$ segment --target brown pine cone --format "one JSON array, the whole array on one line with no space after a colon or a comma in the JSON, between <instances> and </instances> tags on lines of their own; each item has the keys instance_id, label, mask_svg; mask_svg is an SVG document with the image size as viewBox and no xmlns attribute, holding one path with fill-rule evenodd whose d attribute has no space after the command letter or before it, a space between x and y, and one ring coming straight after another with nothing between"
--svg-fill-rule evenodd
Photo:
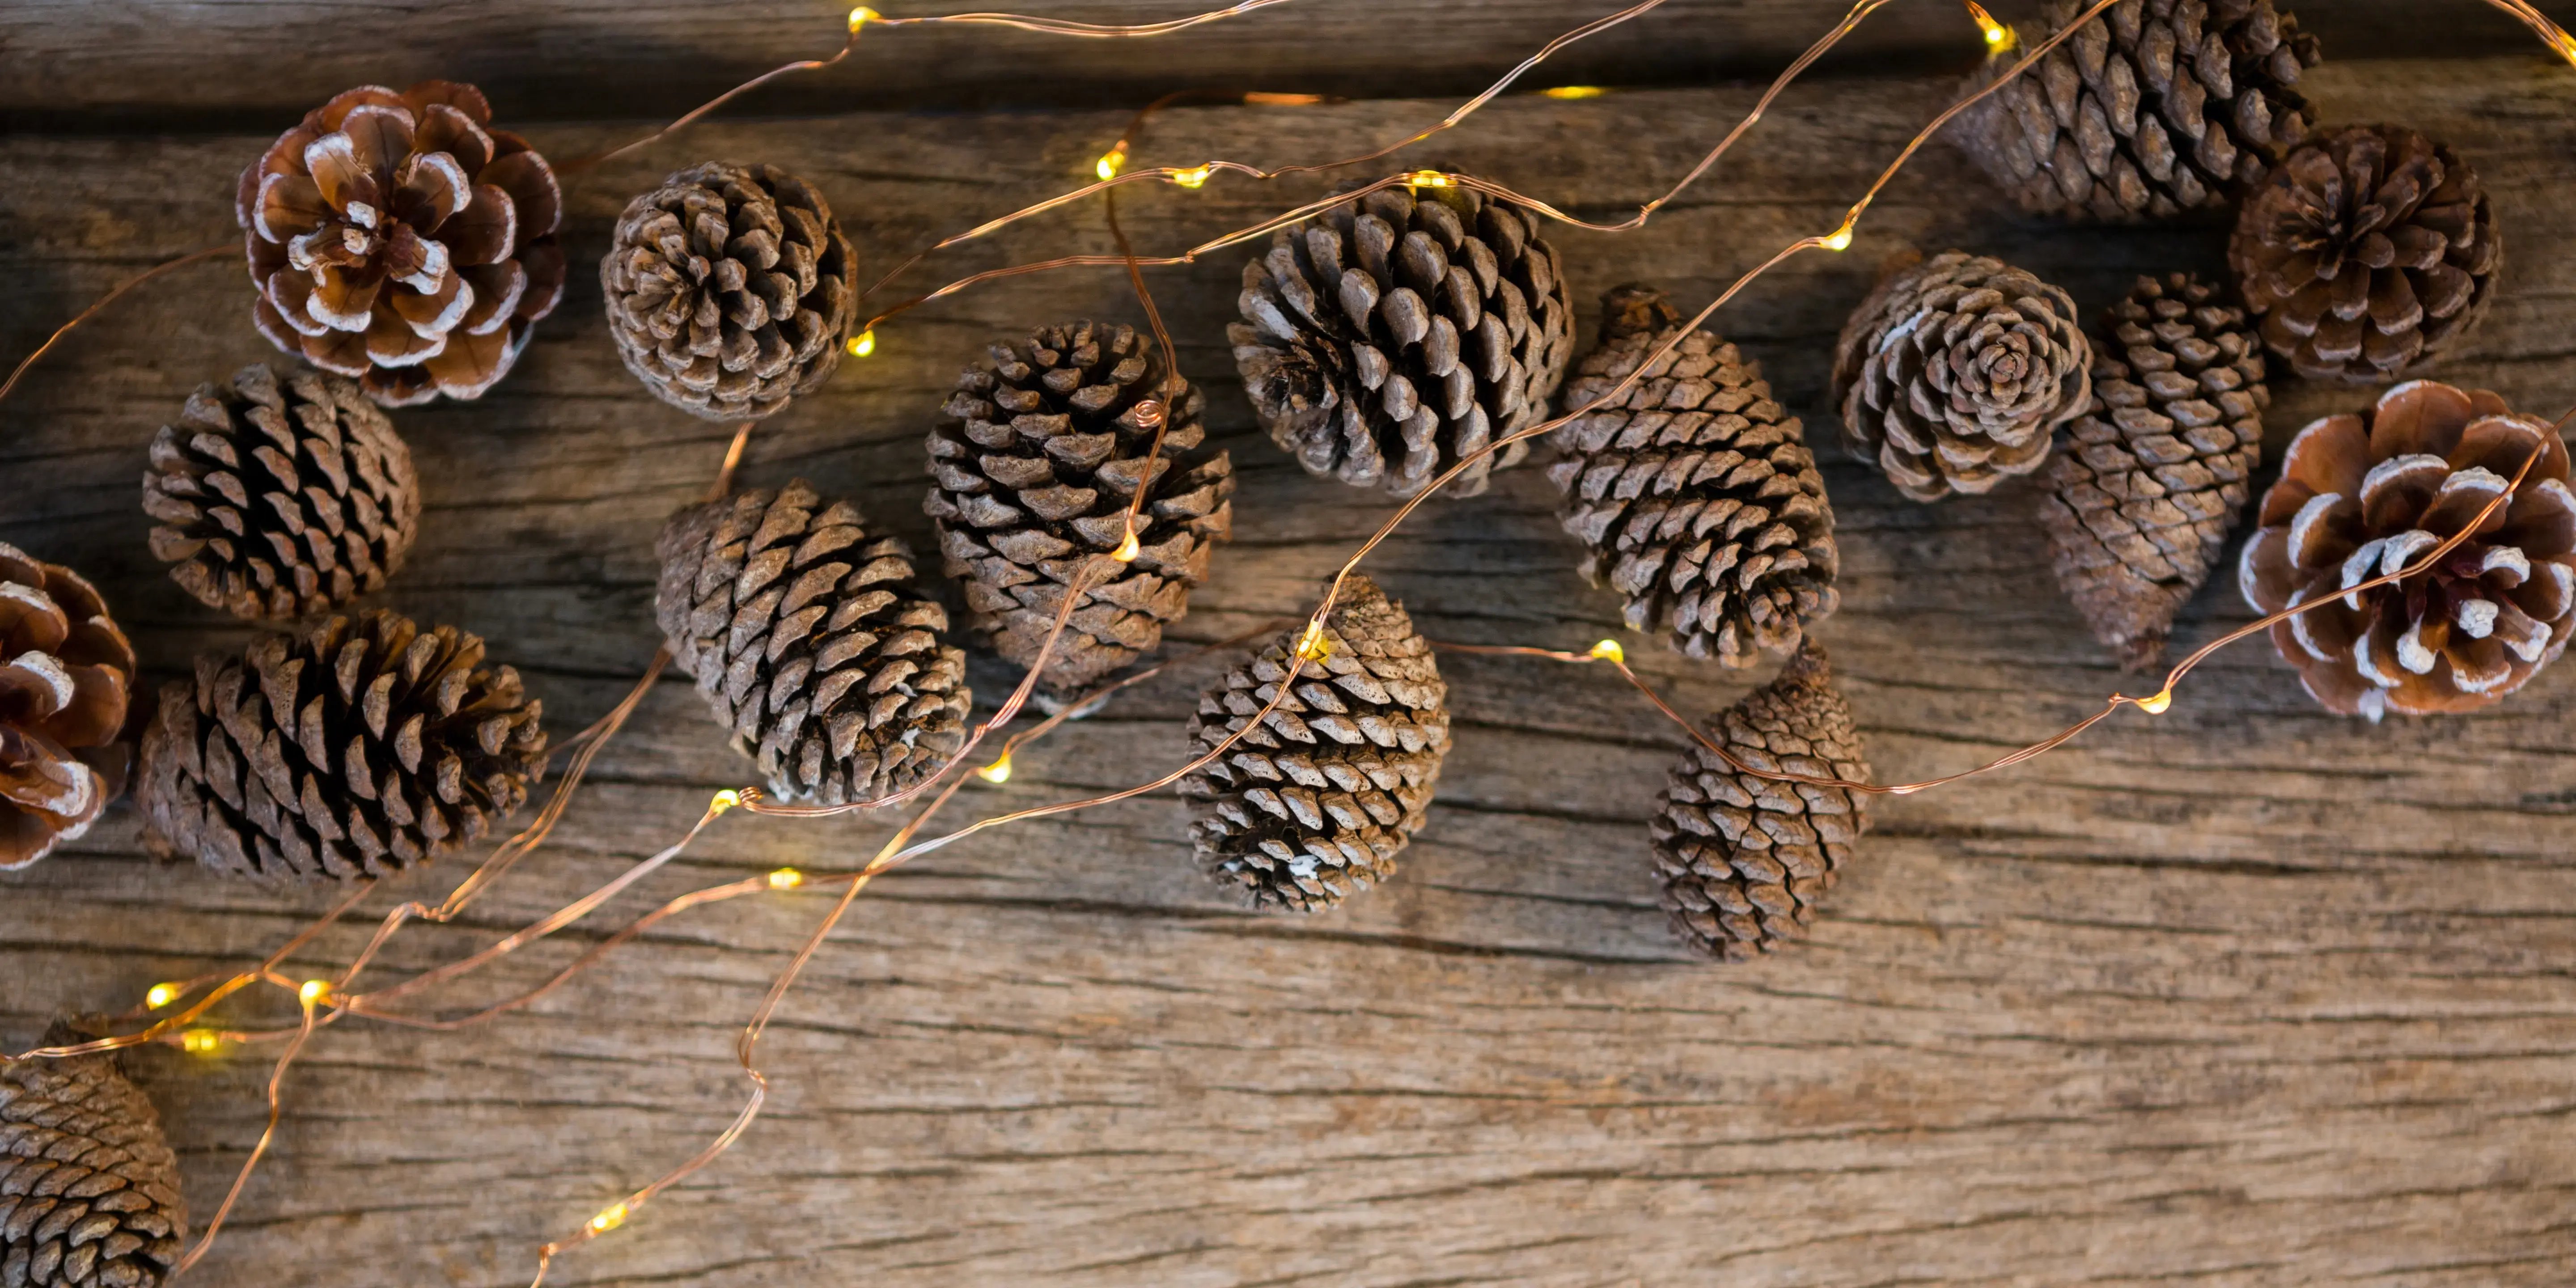
<instances>
[{"instance_id":1,"label":"brown pine cone","mask_svg":"<svg viewBox=\"0 0 2576 1288\"><path fill-rule=\"evenodd\" d=\"M600 268L611 332L627 368L663 401L704 418L727 421L759 420L825 383L837 365L857 304L855 255L821 193L778 167L707 163L675 173L627 205Z\"/></svg>"},{"instance_id":2,"label":"brown pine cone","mask_svg":"<svg viewBox=\"0 0 2576 1288\"><path fill-rule=\"evenodd\" d=\"M2304 378L2365 383L2387 380L2440 353L2477 322L2491 301L2503 254L2490 203L2473 169L2446 146L2402 126L2353 126L2320 137L2293 151L2245 201L2229 249L2231 264L2266 345Z\"/></svg>"},{"instance_id":3,"label":"brown pine cone","mask_svg":"<svg viewBox=\"0 0 2576 1288\"><path fill-rule=\"evenodd\" d=\"M1186 614L1188 594L1205 579L1213 546L1229 536L1234 480L1227 452L1205 447L1201 394L1176 373L1165 373L1157 345L1131 328L1084 322L1040 328L1024 340L993 344L988 359L965 370L927 442L933 486L924 506L937 525L945 572L962 583L972 627L1005 659L1024 667L1034 662L1062 606L1066 589L1087 567L1098 581L1069 619L1041 680L1059 698L1072 696L1160 643L1163 628ZM1114 561L1126 537L1125 515L1141 486L1149 497L1137 516L1137 549L1128 563Z\"/></svg>"},{"instance_id":4,"label":"brown pine cone","mask_svg":"<svg viewBox=\"0 0 2576 1288\"><path fill-rule=\"evenodd\" d=\"M2322 418L2300 431L2260 506L2260 527L2240 556L2240 584L2248 604L2267 615L2299 603L2329 602L2271 628L2277 650L2298 669L2309 693L2333 712L2378 720L2388 711L2414 715L2469 711L2490 705L2518 689L2565 649L2576 628L2576 494L2570 494L2570 451L2546 420L2513 412L2495 393L2415 380L2388 390L2368 412ZM2356 596L2346 589L2407 567L2458 532L2510 487L2511 498L2434 567Z\"/></svg>"},{"instance_id":5,"label":"brown pine cone","mask_svg":"<svg viewBox=\"0 0 2576 1288\"><path fill-rule=\"evenodd\" d=\"M133 650L93 586L67 568L39 561L0 542L0 872L28 867L61 843L80 837L125 784L131 748L119 741L137 665Z\"/></svg>"},{"instance_id":6,"label":"brown pine cone","mask_svg":"<svg viewBox=\"0 0 2576 1288\"><path fill-rule=\"evenodd\" d=\"M97 1054L0 1064L0 1284L12 1288L159 1288L173 1275L187 1236L187 1216L176 1163L151 1102L119 1071L111 1055ZM46 1044L73 1045L86 1038L58 1024Z\"/></svg>"},{"instance_id":7,"label":"brown pine cone","mask_svg":"<svg viewBox=\"0 0 2576 1288\"><path fill-rule=\"evenodd\" d=\"M1244 321L1227 328L1239 371L1264 430L1310 472L1410 498L1464 457L1542 419L1572 352L1572 312L1556 251L1538 235L1538 218L1466 187L1383 189L1274 234L1270 251L1245 266L1239 308ZM1488 486L1490 472L1524 460L1528 444L1516 443L1478 460L1445 491L1452 497L1476 496Z\"/></svg>"},{"instance_id":8,"label":"brown pine cone","mask_svg":"<svg viewBox=\"0 0 2576 1288\"><path fill-rule=\"evenodd\" d=\"M359 379L368 394L387 406L424 403L438 396L475 399L506 374L526 345L532 327L561 301L566 265L555 236L563 204L558 180L547 162L514 133L490 128L491 107L473 85L427 80L400 92L369 85L341 93L284 134L239 179L236 205L258 298L254 321L271 342L325 370Z\"/></svg>"},{"instance_id":9,"label":"brown pine cone","mask_svg":"<svg viewBox=\"0 0 2576 1288\"><path fill-rule=\"evenodd\" d=\"M844 501L826 505L810 485L799 479L781 490L749 492L682 510L668 520L656 545L662 566L655 613L677 663L692 676L737 750L756 760L774 797L832 805L873 802L934 774L963 747L970 701L963 650L943 644L946 611L912 589L913 565L901 540L868 537L856 506Z\"/></svg>"},{"instance_id":10,"label":"brown pine cone","mask_svg":"<svg viewBox=\"0 0 2576 1288\"><path fill-rule=\"evenodd\" d=\"M2174 615L2205 581L2250 494L2250 475L2260 461L2263 411L2270 403L2263 356L2243 310L2224 302L2216 289L2183 273L2142 279L2110 315L2110 342L2096 345L2092 405L2069 426L2069 440L2050 463L2040 517L2051 541L2056 577L2098 638L2135 671L2161 658Z\"/></svg>"},{"instance_id":11,"label":"brown pine cone","mask_svg":"<svg viewBox=\"0 0 2576 1288\"><path fill-rule=\"evenodd\" d=\"M1742 772L1694 740L1674 769L1650 825L1661 900L1676 936L1694 952L1714 960L1745 961L1804 935L1820 902L1866 827L1865 794L1841 788L1787 782ZM1703 724L1705 735L1751 769L1865 783L1871 779L1848 707L1836 689L1822 647L1809 639L1772 682Z\"/></svg>"},{"instance_id":12,"label":"brown pine cone","mask_svg":"<svg viewBox=\"0 0 2576 1288\"><path fill-rule=\"evenodd\" d=\"M353 880L394 875L471 843L522 805L546 765L540 702L526 698L513 667L485 668L483 640L449 626L423 630L402 616L378 610L321 621L297 635L264 635L241 652L200 654L193 679L169 682L144 737L136 801L163 844L219 873L277 881Z\"/></svg>"},{"instance_id":13,"label":"brown pine cone","mask_svg":"<svg viewBox=\"0 0 2576 1288\"><path fill-rule=\"evenodd\" d=\"M1396 857L1423 823L1450 742L1445 690L1429 643L1416 633L1407 614L1368 578L1350 576L1325 624L1321 659L1307 661L1279 706L1214 760L1182 779L1179 792L1192 802L1191 837L1202 869L1258 909L1319 912L1392 875ZM1305 630L1301 624L1207 691L1189 727L1193 759L1207 754L1249 723L1277 693Z\"/></svg>"},{"instance_id":14,"label":"brown pine cone","mask_svg":"<svg viewBox=\"0 0 2576 1288\"><path fill-rule=\"evenodd\" d=\"M1850 317L1837 344L1833 374L1834 401L1844 416L1844 442L1856 458L1883 471L1904 495L1921 502L1989 491L2007 476L2034 472L2047 460L2053 427L2083 412L2089 401L2090 346L2067 293L1999 260L1954 250L1893 271Z\"/></svg>"},{"instance_id":15,"label":"brown pine cone","mask_svg":"<svg viewBox=\"0 0 2576 1288\"><path fill-rule=\"evenodd\" d=\"M2309 105L2294 87L2303 71L2319 60L2318 42L2269 0L2126 0L2082 28L2005 87L1968 108L1956 122L1954 138L2027 211L2066 218L2130 222L2217 208L2261 180L2268 167L2305 136ZM1968 88L1980 89L2024 55L2019 38L2003 43ZM2050 0L2036 45L2090 6L2076 0Z\"/></svg>"},{"instance_id":16,"label":"brown pine cone","mask_svg":"<svg viewBox=\"0 0 2576 1288\"><path fill-rule=\"evenodd\" d=\"M1577 415L1550 435L1560 457L1548 473L1561 491L1560 522L1585 545L1582 575L1626 595L1625 622L1632 631L1664 630L1676 651L1735 667L1750 666L1765 650L1782 655L1797 647L1804 626L1835 611L1837 559L1831 507L1799 421L1774 401L1757 365L1706 329L1693 331L1613 401L1595 402L1674 335L1682 320L1659 290L1625 285L1606 294L1601 345L1578 364L1562 403Z\"/></svg>"}]
</instances>

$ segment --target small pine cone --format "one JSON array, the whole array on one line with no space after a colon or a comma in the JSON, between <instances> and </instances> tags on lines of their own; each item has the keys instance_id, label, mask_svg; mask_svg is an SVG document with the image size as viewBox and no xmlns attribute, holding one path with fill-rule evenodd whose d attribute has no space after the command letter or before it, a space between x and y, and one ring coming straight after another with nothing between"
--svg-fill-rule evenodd
<instances>
[{"instance_id":1,"label":"small pine cone","mask_svg":"<svg viewBox=\"0 0 2576 1288\"><path fill-rule=\"evenodd\" d=\"M2135 671L2161 659L2174 615L2205 581L2250 494L2250 475L2259 464L2264 410L2270 403L2263 356L2243 310L2223 302L2217 289L2184 274L2140 279L2129 296L2112 310L2110 343L2096 345L2091 408L2069 425L2069 443L2053 457L2039 514L2051 541L2056 577L2099 639Z\"/></svg>"},{"instance_id":2,"label":"small pine cone","mask_svg":"<svg viewBox=\"0 0 2576 1288\"><path fill-rule=\"evenodd\" d=\"M1385 188L1274 234L1270 252L1246 265L1239 305L1243 321L1227 328L1236 362L1264 430L1310 472L1410 498L1463 458L1543 418L1573 350L1572 312L1556 251L1538 235L1537 218L1467 187ZM1516 443L1475 462L1446 491L1456 498L1484 492L1491 471L1520 462L1528 444Z\"/></svg>"},{"instance_id":3,"label":"small pine cone","mask_svg":"<svg viewBox=\"0 0 2576 1288\"><path fill-rule=\"evenodd\" d=\"M176 1163L151 1102L119 1070L112 1055L94 1054L0 1064L0 1284L12 1288L158 1288L173 1276L187 1236L187 1214ZM59 1024L47 1038L47 1045L74 1045L88 1038Z\"/></svg>"},{"instance_id":4,"label":"small pine cone","mask_svg":"<svg viewBox=\"0 0 2576 1288\"><path fill-rule=\"evenodd\" d=\"M2266 616L2296 604L2325 603L2271 628L2277 651L2297 668L2309 693L2332 712L2378 720L2388 711L2417 715L2471 711L2499 702L2563 652L2576 628L2576 495L2570 494L2570 449L2546 420L2513 412L2495 393L2418 380L2389 389L2368 412L2320 418L2294 438L2240 560L2240 585L2248 603ZM2508 493L2512 493L2478 531L2431 568L2356 596L2347 588L2409 567Z\"/></svg>"},{"instance_id":5,"label":"small pine cone","mask_svg":"<svg viewBox=\"0 0 2576 1288\"><path fill-rule=\"evenodd\" d=\"M1833 374L1834 400L1843 413L1845 444L1856 458L1883 471L1905 496L1921 502L1989 491L2007 476L2031 473L2047 460L2053 427L2083 412L2089 401L2090 346L2067 293L1997 259L1954 250L1892 272L1850 317L1837 344Z\"/></svg>"},{"instance_id":6,"label":"small pine cone","mask_svg":"<svg viewBox=\"0 0 2576 1288\"><path fill-rule=\"evenodd\" d=\"M931 776L961 749L970 701L963 650L943 644L946 611L913 589L914 566L900 539L868 537L857 508L846 500L826 506L810 485L798 479L780 491L757 490L682 510L665 523L656 548L662 565L655 609L675 661L691 674L738 750L756 761L774 797L832 805L873 802Z\"/></svg>"},{"instance_id":7,"label":"small pine cone","mask_svg":"<svg viewBox=\"0 0 2576 1288\"><path fill-rule=\"evenodd\" d=\"M857 304L855 255L822 194L804 181L776 167L708 163L673 174L626 206L600 268L611 332L627 368L663 401L708 420L740 421L764 418L825 383L837 365Z\"/></svg>"},{"instance_id":8,"label":"small pine cone","mask_svg":"<svg viewBox=\"0 0 2576 1288\"><path fill-rule=\"evenodd\" d=\"M1283 635L1205 694L1189 727L1193 757L1204 756L1239 731L1246 731L1226 752L1181 780L1180 792L1192 802L1191 838L1202 869L1259 908L1319 912L1393 874L1396 856L1424 822L1450 738L1445 689L1429 643L1416 633L1407 614L1365 576L1348 579L1322 633L1323 657L1304 663L1290 692L1258 727L1246 726L1278 693L1305 627Z\"/></svg>"},{"instance_id":9,"label":"small pine cone","mask_svg":"<svg viewBox=\"0 0 2576 1288\"><path fill-rule=\"evenodd\" d=\"M60 844L80 837L124 786L131 749L120 740L137 667L134 652L93 586L67 568L38 561L9 545L0 543L0 872L28 867Z\"/></svg>"},{"instance_id":10,"label":"small pine cone","mask_svg":"<svg viewBox=\"0 0 2576 1288\"><path fill-rule=\"evenodd\" d=\"M1650 825L1661 900L1677 938L1711 960L1744 961L1804 935L1814 912L1867 825L1864 794L1845 788L1786 782L1740 771L1694 740L1674 769ZM1871 779L1848 707L1834 686L1823 649L1807 640L1774 681L1705 723L1705 735L1753 769L1864 783Z\"/></svg>"},{"instance_id":11,"label":"small pine cone","mask_svg":"<svg viewBox=\"0 0 2576 1288\"><path fill-rule=\"evenodd\" d=\"M2437 355L2481 318L2492 298L2503 250L2490 203L2473 169L2446 146L2400 126L2352 126L2296 148L2245 201L2229 247L2229 259L2266 345L2304 378L2364 383L2393 379L2412 365Z\"/></svg>"},{"instance_id":12,"label":"small pine cone","mask_svg":"<svg viewBox=\"0 0 2576 1288\"><path fill-rule=\"evenodd\" d=\"M1061 609L1066 588L1087 568L1098 581L1068 621L1041 679L1056 697L1071 697L1160 643L1163 628L1186 614L1189 592L1205 579L1213 546L1230 534L1233 477L1227 452L1204 447L1203 396L1176 373L1164 373L1159 348L1131 328L1083 322L1038 329L1025 340L991 345L989 360L966 369L928 440L932 487L924 507L936 523L945 571L962 582L972 628L1006 659L1024 667L1035 661ZM1137 549L1128 563L1113 560L1126 538L1126 513L1141 486L1149 496L1138 514Z\"/></svg>"},{"instance_id":13,"label":"small pine cone","mask_svg":"<svg viewBox=\"0 0 2576 1288\"><path fill-rule=\"evenodd\" d=\"M1961 114L1954 135L1967 153L2027 211L2072 219L2131 222L2217 208L2261 180L2268 167L2305 136L2309 105L2293 86L2319 58L2318 42L2269 0L2125 0L2054 48L2028 71ZM2022 40L2004 42L1969 88L1980 89L2024 55ZM2038 44L2088 6L2075 0L2051 0Z\"/></svg>"},{"instance_id":14,"label":"small pine cone","mask_svg":"<svg viewBox=\"0 0 2576 1288\"><path fill-rule=\"evenodd\" d=\"M1783 655L1796 647L1807 625L1838 606L1832 510L1799 421L1774 401L1757 365L1708 330L1694 330L1615 400L1597 406L1594 401L1636 370L1649 353L1673 338L1681 319L1660 291L1630 285L1607 294L1601 346L1580 361L1562 402L1569 410L1589 408L1550 435L1561 458L1548 469L1561 494L1560 521L1586 548L1580 571L1595 584L1607 583L1626 596L1625 622L1632 631L1665 630L1674 649L1694 658L1714 657L1727 667L1749 667L1765 650Z\"/></svg>"},{"instance_id":15,"label":"small pine cone","mask_svg":"<svg viewBox=\"0 0 2576 1288\"><path fill-rule=\"evenodd\" d=\"M163 845L220 873L274 881L357 880L395 875L471 843L522 805L546 761L540 702L526 698L513 667L484 668L484 641L450 626L426 630L389 611L322 620L298 635L262 635L240 653L201 653L192 679L168 682L143 740L136 802Z\"/></svg>"}]
</instances>

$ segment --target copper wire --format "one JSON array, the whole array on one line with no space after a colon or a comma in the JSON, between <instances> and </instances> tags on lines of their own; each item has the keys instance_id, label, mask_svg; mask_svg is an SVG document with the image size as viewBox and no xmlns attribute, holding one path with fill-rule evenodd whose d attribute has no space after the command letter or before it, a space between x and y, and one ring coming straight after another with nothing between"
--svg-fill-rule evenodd
<instances>
[{"instance_id":1,"label":"copper wire","mask_svg":"<svg viewBox=\"0 0 2576 1288\"><path fill-rule=\"evenodd\" d=\"M156 265L118 283L92 304L52 332L45 341L18 363L5 380L0 380L0 399L4 399L16 388L30 368L75 329L90 320L126 293L164 274L193 263L222 256L242 254L241 242L233 241L187 253Z\"/></svg>"}]
</instances>

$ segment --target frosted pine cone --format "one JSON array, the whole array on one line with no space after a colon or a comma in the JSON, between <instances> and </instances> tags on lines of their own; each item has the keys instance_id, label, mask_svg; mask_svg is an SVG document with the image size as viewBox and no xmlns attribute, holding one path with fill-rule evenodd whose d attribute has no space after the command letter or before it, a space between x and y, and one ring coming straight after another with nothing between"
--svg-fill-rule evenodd
<instances>
[{"instance_id":1,"label":"frosted pine cone","mask_svg":"<svg viewBox=\"0 0 2576 1288\"><path fill-rule=\"evenodd\" d=\"M79 838L123 787L129 766L129 748L119 741L137 668L134 652L93 586L66 567L40 562L11 546L0 544L0 872L28 867L63 842Z\"/></svg>"}]
</instances>

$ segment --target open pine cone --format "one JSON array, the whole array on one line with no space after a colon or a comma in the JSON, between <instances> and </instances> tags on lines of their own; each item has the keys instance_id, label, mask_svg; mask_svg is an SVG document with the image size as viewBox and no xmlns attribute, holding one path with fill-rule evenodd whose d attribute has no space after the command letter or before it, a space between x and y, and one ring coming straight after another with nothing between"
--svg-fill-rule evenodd
<instances>
[{"instance_id":1,"label":"open pine cone","mask_svg":"<svg viewBox=\"0 0 2576 1288\"><path fill-rule=\"evenodd\" d=\"M527 343L531 328L560 302L567 266L555 236L563 203L557 179L548 163L517 135L490 127L491 109L478 89L458 82L424 81L400 93L374 85L346 91L306 116L243 172L237 191L237 218L245 232L258 328L279 347L331 372L359 379L369 395L390 406L478 396L505 375Z\"/></svg>"},{"instance_id":2,"label":"open pine cone","mask_svg":"<svg viewBox=\"0 0 2576 1288\"><path fill-rule=\"evenodd\" d=\"M0 872L30 866L63 842L80 837L124 786L130 749L119 741L136 669L134 652L93 586L67 568L38 561L9 545L0 544Z\"/></svg>"},{"instance_id":3,"label":"open pine cone","mask_svg":"<svg viewBox=\"0 0 2576 1288\"><path fill-rule=\"evenodd\" d=\"M0 1284L12 1288L160 1288L174 1273L187 1236L187 1215L176 1162L151 1101L120 1072L111 1054L0 1063ZM59 1024L46 1038L48 1046L69 1046L88 1038Z\"/></svg>"}]
</instances>

